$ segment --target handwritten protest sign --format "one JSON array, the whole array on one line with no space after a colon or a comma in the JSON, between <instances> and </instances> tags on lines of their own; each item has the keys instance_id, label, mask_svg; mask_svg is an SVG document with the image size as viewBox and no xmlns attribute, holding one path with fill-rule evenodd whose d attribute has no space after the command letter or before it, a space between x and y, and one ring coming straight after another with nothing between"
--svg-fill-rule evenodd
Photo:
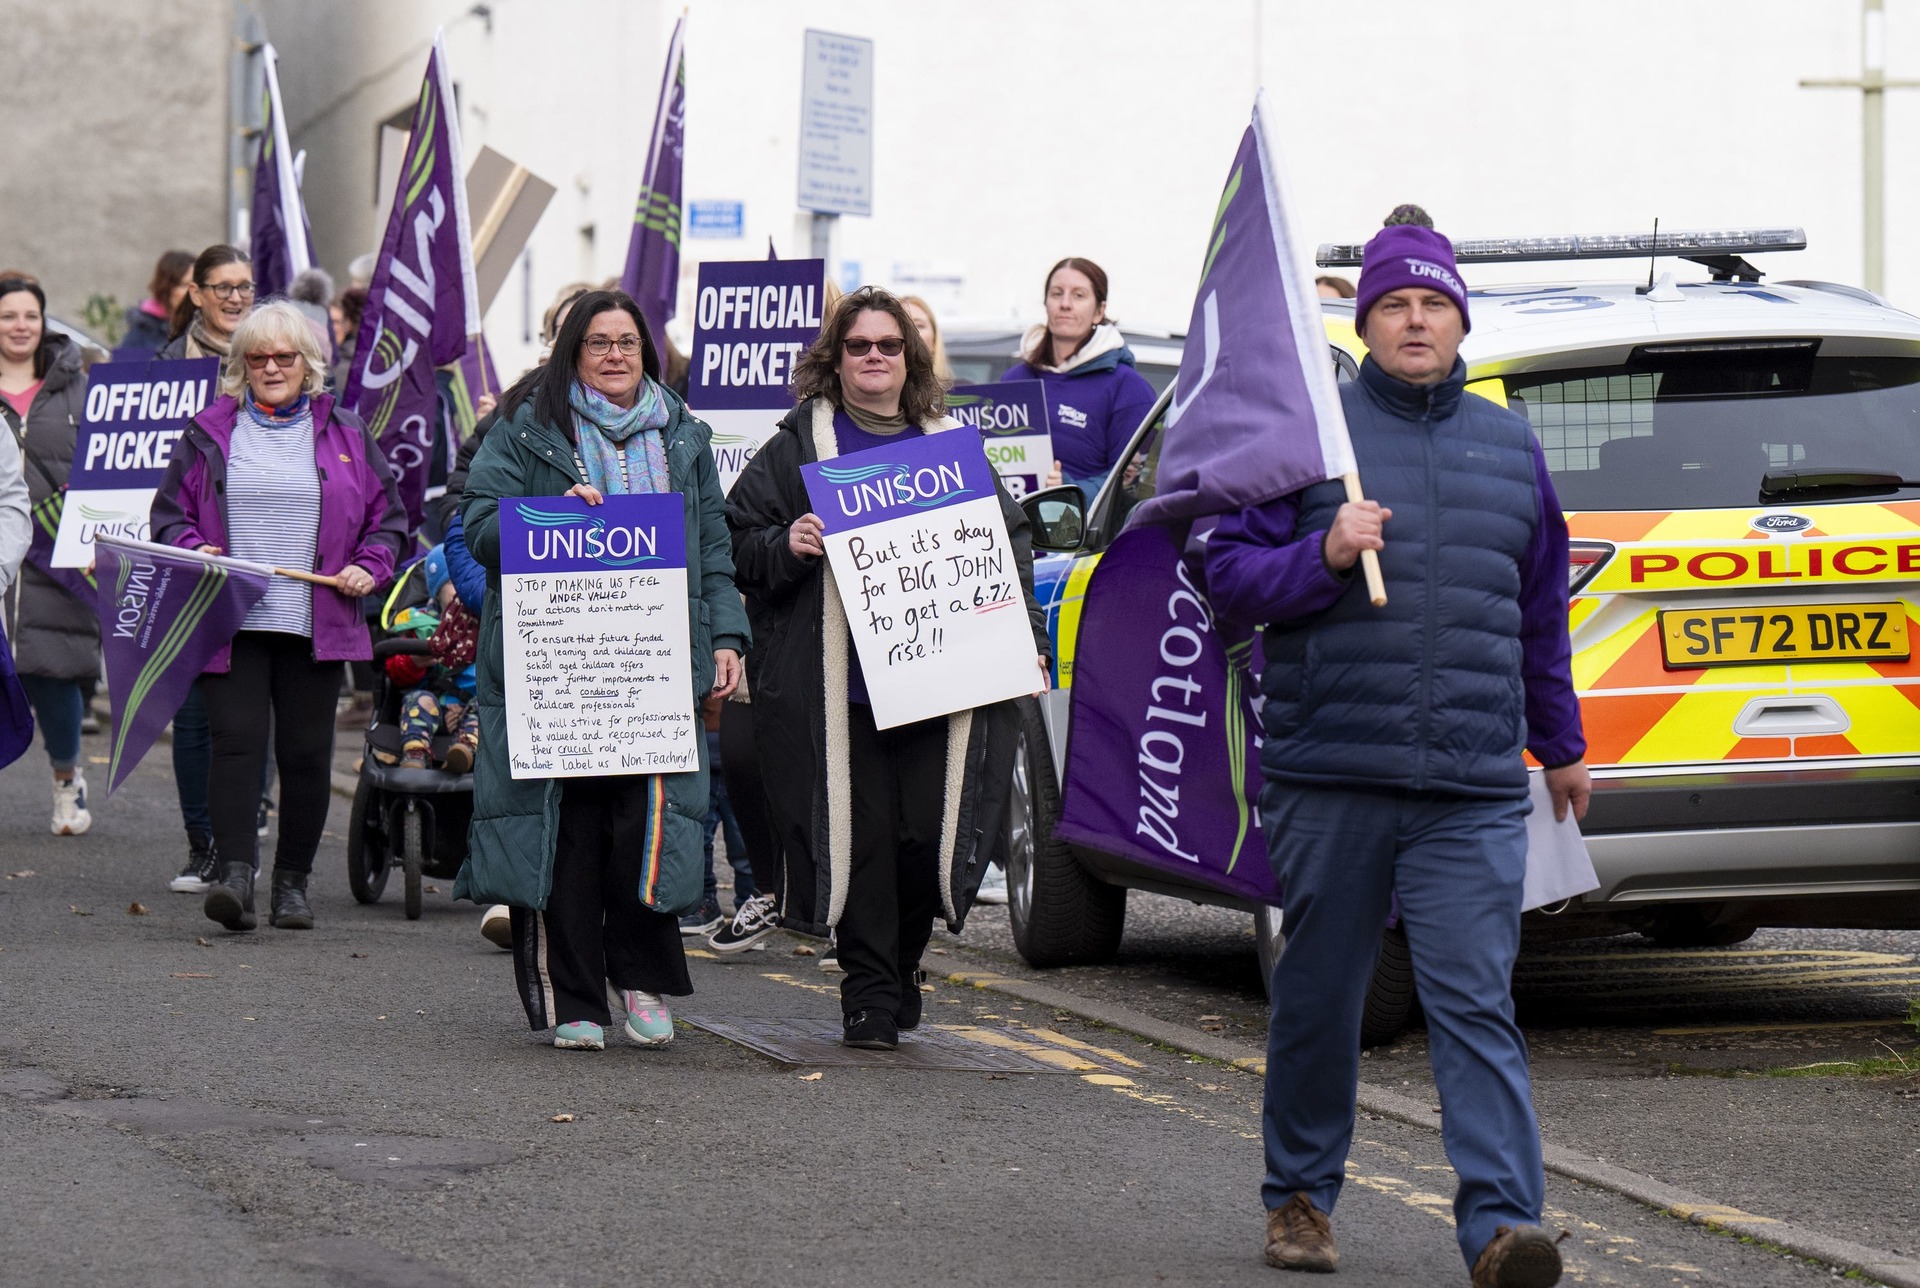
<instances>
[{"instance_id":1,"label":"handwritten protest sign","mask_svg":"<svg viewBox=\"0 0 1920 1288\"><path fill-rule=\"evenodd\" d=\"M755 452L771 437L781 417L794 405L790 389L795 364L820 331L825 261L799 260L708 261L700 264L687 405L713 429L712 447L723 490L729 490Z\"/></svg>"},{"instance_id":2,"label":"handwritten protest sign","mask_svg":"<svg viewBox=\"0 0 1920 1288\"><path fill-rule=\"evenodd\" d=\"M1049 410L1043 381L1024 380L978 385L957 385L946 395L948 415L981 433L989 462L995 467L1016 500L1041 489L1054 461Z\"/></svg>"},{"instance_id":3,"label":"handwritten protest sign","mask_svg":"<svg viewBox=\"0 0 1920 1288\"><path fill-rule=\"evenodd\" d=\"M85 568L94 561L93 540L97 534L146 541L152 500L185 426L217 393L218 359L96 363L89 375L87 396L51 561L55 568Z\"/></svg>"},{"instance_id":4,"label":"handwritten protest sign","mask_svg":"<svg viewBox=\"0 0 1920 1288\"><path fill-rule=\"evenodd\" d=\"M1018 570L980 438L964 429L954 429L801 467L812 506L822 520L825 550L843 602L878 728L884 729L1031 693L1041 683Z\"/></svg>"},{"instance_id":5,"label":"handwritten protest sign","mask_svg":"<svg viewBox=\"0 0 1920 1288\"><path fill-rule=\"evenodd\" d=\"M607 497L600 507L569 497L503 499L500 511L507 726L512 775L515 779L697 771L701 734L692 699L683 498L672 494Z\"/></svg>"}]
</instances>

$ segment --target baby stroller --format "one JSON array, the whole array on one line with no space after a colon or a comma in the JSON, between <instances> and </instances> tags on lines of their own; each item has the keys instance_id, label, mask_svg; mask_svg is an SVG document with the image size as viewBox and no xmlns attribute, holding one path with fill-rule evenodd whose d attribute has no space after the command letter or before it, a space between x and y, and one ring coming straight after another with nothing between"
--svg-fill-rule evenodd
<instances>
[{"instance_id":1,"label":"baby stroller","mask_svg":"<svg viewBox=\"0 0 1920 1288\"><path fill-rule=\"evenodd\" d=\"M398 579L380 614L381 637L374 646L374 701L349 822L346 868L351 891L359 903L378 902L396 863L404 876L404 913L410 921L422 916L423 878L452 879L465 859L472 808L472 775L439 768L453 739L443 728L432 740L431 768L402 766L401 707L405 689L388 677L384 662L399 654L430 654L429 640L409 629L409 620L427 601L424 558L410 566Z\"/></svg>"}]
</instances>

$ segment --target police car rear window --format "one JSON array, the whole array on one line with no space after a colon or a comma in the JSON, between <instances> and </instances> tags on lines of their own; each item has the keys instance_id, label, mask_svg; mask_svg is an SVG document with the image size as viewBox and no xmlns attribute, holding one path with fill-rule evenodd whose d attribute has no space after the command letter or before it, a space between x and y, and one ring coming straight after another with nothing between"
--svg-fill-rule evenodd
<instances>
[{"instance_id":1,"label":"police car rear window","mask_svg":"<svg viewBox=\"0 0 1920 1288\"><path fill-rule=\"evenodd\" d=\"M1663 510L1748 507L1758 504L1761 479L1768 471L1793 467L1862 469L1920 479L1920 357L1821 357L1815 341L1646 348L1621 365L1509 375L1504 379L1510 407L1526 415L1539 438L1563 508L1570 510ZM1920 496L1920 489L1907 489L1886 498Z\"/></svg>"}]
</instances>

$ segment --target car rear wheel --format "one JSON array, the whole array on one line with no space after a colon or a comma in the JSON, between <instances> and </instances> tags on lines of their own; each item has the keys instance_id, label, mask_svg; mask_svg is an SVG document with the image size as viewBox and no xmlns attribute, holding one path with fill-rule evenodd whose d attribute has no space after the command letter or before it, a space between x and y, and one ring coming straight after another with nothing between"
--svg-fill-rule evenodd
<instances>
[{"instance_id":1,"label":"car rear wheel","mask_svg":"<svg viewBox=\"0 0 1920 1288\"><path fill-rule=\"evenodd\" d=\"M1368 988L1362 1020L1361 1045L1370 1048L1390 1043L1404 1032L1412 1022L1418 1005L1410 952L1404 930L1396 926L1384 930L1379 954ZM1273 971L1285 942L1283 910L1268 905L1255 914L1255 937L1262 976L1269 1000L1272 996Z\"/></svg>"},{"instance_id":2,"label":"car rear wheel","mask_svg":"<svg viewBox=\"0 0 1920 1288\"><path fill-rule=\"evenodd\" d=\"M1020 701L1020 723L1009 808L1007 867L1010 924L1017 949L1029 964L1040 967L1106 963L1116 956L1124 927L1127 890L1101 881L1089 874L1052 829L1059 816L1059 794L1044 726L1036 701Z\"/></svg>"},{"instance_id":3,"label":"car rear wheel","mask_svg":"<svg viewBox=\"0 0 1920 1288\"><path fill-rule=\"evenodd\" d=\"M1755 926L1716 924L1712 921L1712 909L1686 905L1659 910L1641 932L1659 947L1671 949L1722 947L1744 942L1755 934Z\"/></svg>"}]
</instances>

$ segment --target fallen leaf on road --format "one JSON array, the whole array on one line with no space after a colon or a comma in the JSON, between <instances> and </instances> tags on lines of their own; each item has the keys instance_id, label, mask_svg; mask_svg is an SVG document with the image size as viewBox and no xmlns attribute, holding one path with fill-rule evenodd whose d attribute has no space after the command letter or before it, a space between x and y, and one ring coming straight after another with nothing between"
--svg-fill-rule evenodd
<instances>
[{"instance_id":1,"label":"fallen leaf on road","mask_svg":"<svg viewBox=\"0 0 1920 1288\"><path fill-rule=\"evenodd\" d=\"M14 872L7 874L6 879L25 879L35 877L38 873L34 870L28 869Z\"/></svg>"},{"instance_id":2,"label":"fallen leaf on road","mask_svg":"<svg viewBox=\"0 0 1920 1288\"><path fill-rule=\"evenodd\" d=\"M816 1071L799 1077L799 1081L814 1082L822 1080L824 1076L823 1072Z\"/></svg>"},{"instance_id":3,"label":"fallen leaf on road","mask_svg":"<svg viewBox=\"0 0 1920 1288\"><path fill-rule=\"evenodd\" d=\"M1199 1022L1217 1022L1223 1019L1222 1015L1210 1014L1204 1014L1196 1017Z\"/></svg>"},{"instance_id":4,"label":"fallen leaf on road","mask_svg":"<svg viewBox=\"0 0 1920 1288\"><path fill-rule=\"evenodd\" d=\"M553 1123L572 1123L576 1121L576 1115L571 1113L562 1113L550 1116L549 1121Z\"/></svg>"},{"instance_id":5,"label":"fallen leaf on road","mask_svg":"<svg viewBox=\"0 0 1920 1288\"><path fill-rule=\"evenodd\" d=\"M793 955L803 957L812 957L817 955L816 950L809 946L805 945L797 945L793 950Z\"/></svg>"},{"instance_id":6,"label":"fallen leaf on road","mask_svg":"<svg viewBox=\"0 0 1920 1288\"><path fill-rule=\"evenodd\" d=\"M435 885L428 884L423 887L425 893L441 893L441 888Z\"/></svg>"},{"instance_id":7,"label":"fallen leaf on road","mask_svg":"<svg viewBox=\"0 0 1920 1288\"><path fill-rule=\"evenodd\" d=\"M202 947L211 947L210 941L201 936L196 936L195 941L196 945Z\"/></svg>"},{"instance_id":8,"label":"fallen leaf on road","mask_svg":"<svg viewBox=\"0 0 1920 1288\"><path fill-rule=\"evenodd\" d=\"M149 914L149 910L145 905L136 901L130 903L127 909L128 915L139 916L144 916Z\"/></svg>"},{"instance_id":9,"label":"fallen leaf on road","mask_svg":"<svg viewBox=\"0 0 1920 1288\"><path fill-rule=\"evenodd\" d=\"M110 759L107 757L93 755L89 755L88 759L90 763L97 765L104 765L110 763Z\"/></svg>"},{"instance_id":10,"label":"fallen leaf on road","mask_svg":"<svg viewBox=\"0 0 1920 1288\"><path fill-rule=\"evenodd\" d=\"M90 916L94 915L92 912L81 909L78 905L69 905L69 909L70 913L80 916Z\"/></svg>"},{"instance_id":11,"label":"fallen leaf on road","mask_svg":"<svg viewBox=\"0 0 1920 1288\"><path fill-rule=\"evenodd\" d=\"M923 984L919 985L919 991L926 994L931 994L936 991L936 987L931 984Z\"/></svg>"},{"instance_id":12,"label":"fallen leaf on road","mask_svg":"<svg viewBox=\"0 0 1920 1288\"><path fill-rule=\"evenodd\" d=\"M208 979L216 977L209 973L187 972L174 972L171 977L178 979Z\"/></svg>"},{"instance_id":13,"label":"fallen leaf on road","mask_svg":"<svg viewBox=\"0 0 1920 1288\"><path fill-rule=\"evenodd\" d=\"M354 952L349 954L351 958L366 958L369 954L362 952Z\"/></svg>"},{"instance_id":14,"label":"fallen leaf on road","mask_svg":"<svg viewBox=\"0 0 1920 1288\"><path fill-rule=\"evenodd\" d=\"M254 1016L244 1016L243 1019L249 1022L255 1022L258 1018Z\"/></svg>"},{"instance_id":15,"label":"fallen leaf on road","mask_svg":"<svg viewBox=\"0 0 1920 1288\"><path fill-rule=\"evenodd\" d=\"M986 1080L1009 1080L1009 1075L1002 1073L990 1073L986 1075Z\"/></svg>"},{"instance_id":16,"label":"fallen leaf on road","mask_svg":"<svg viewBox=\"0 0 1920 1288\"><path fill-rule=\"evenodd\" d=\"M386 1021L389 1017L383 1014L375 1016L377 1021Z\"/></svg>"},{"instance_id":17,"label":"fallen leaf on road","mask_svg":"<svg viewBox=\"0 0 1920 1288\"><path fill-rule=\"evenodd\" d=\"M930 950L934 955L949 955L947 950L935 947Z\"/></svg>"}]
</instances>

